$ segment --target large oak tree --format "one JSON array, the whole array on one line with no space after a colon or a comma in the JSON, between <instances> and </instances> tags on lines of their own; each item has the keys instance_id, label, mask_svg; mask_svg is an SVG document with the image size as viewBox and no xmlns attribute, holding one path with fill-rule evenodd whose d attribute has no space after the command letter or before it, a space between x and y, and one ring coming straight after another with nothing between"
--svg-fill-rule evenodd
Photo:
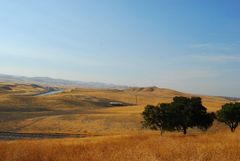
<instances>
[{"instance_id":1,"label":"large oak tree","mask_svg":"<svg viewBox=\"0 0 240 161\"><path fill-rule=\"evenodd\" d=\"M213 116L211 113L207 113L207 109L202 105L202 102L200 97L194 97L190 98L184 97L174 97L172 103L170 103L166 104L166 103L155 106L150 105L146 106L144 111L142 115L143 115L144 121L142 122L144 127L148 127L152 129L159 130L164 131L162 130L172 131L176 130L181 131L185 134L187 133L187 129L190 128L196 127L202 130L206 130L207 129L212 125L213 121L214 121Z\"/></svg>"}]
</instances>

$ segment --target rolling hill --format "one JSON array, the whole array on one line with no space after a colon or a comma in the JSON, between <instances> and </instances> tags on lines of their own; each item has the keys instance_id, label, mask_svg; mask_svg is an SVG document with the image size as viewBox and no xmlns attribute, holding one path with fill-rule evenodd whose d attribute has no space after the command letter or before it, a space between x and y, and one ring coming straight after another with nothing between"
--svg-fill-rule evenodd
<instances>
[{"instance_id":1,"label":"rolling hill","mask_svg":"<svg viewBox=\"0 0 240 161\"><path fill-rule=\"evenodd\" d=\"M104 135L126 133L134 133L142 130L141 127L141 114L147 104L154 104L170 102L174 96L183 96L190 97L195 95L181 92L169 89L154 87L137 88L117 89L105 89L83 88L65 88L64 92L52 95L44 96L29 95L29 93L40 93L45 89L44 86L32 84L2 83L0 94L0 127L2 131L21 132L42 132L46 133L53 132L89 134ZM201 96L203 100L203 104L207 107L209 111L217 111L223 104L230 101L221 97L205 96ZM113 106L110 102L119 102L123 104L123 106Z\"/></svg>"}]
</instances>

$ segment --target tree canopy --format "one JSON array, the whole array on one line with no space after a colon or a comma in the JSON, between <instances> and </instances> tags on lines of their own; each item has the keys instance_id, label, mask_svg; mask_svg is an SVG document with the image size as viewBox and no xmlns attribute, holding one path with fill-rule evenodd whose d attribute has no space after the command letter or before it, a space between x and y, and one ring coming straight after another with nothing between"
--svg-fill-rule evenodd
<instances>
[{"instance_id":1,"label":"tree canopy","mask_svg":"<svg viewBox=\"0 0 240 161\"><path fill-rule=\"evenodd\" d=\"M202 104L202 102L200 97L194 97L190 98L184 97L174 97L172 103L167 103L160 104L156 106L148 105L146 106L144 111L143 114L144 121L142 122L144 127L147 127L155 130L159 130L164 131L162 130L172 131L176 130L181 131L185 134L187 133L187 129L190 128L196 127L200 129L205 130L209 128L212 124L213 122L213 118L212 114L208 113L207 114L207 110Z\"/></svg>"},{"instance_id":2,"label":"tree canopy","mask_svg":"<svg viewBox=\"0 0 240 161\"><path fill-rule=\"evenodd\" d=\"M228 103L224 105L223 105L221 109L222 110L217 111L217 119L222 122L223 122L227 125L228 125L231 131L234 132L238 125L240 121L240 103Z\"/></svg>"}]
</instances>

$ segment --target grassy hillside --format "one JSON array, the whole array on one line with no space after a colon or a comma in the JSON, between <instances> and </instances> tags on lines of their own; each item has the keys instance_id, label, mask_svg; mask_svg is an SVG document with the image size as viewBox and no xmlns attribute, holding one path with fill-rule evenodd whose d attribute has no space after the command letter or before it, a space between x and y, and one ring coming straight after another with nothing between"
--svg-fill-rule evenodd
<instances>
[{"instance_id":1,"label":"grassy hillside","mask_svg":"<svg viewBox=\"0 0 240 161\"><path fill-rule=\"evenodd\" d=\"M38 93L42 93L46 88L34 85L18 84L0 83L0 127L1 131L5 131L35 133L74 133L99 135L86 138L29 140L0 141L0 161L83 161L153 161L170 161L175 160L182 161L191 160L204 161L209 160L213 161L240 160L239 129L234 134L230 133L228 128L221 123L217 122L206 132L202 132L196 129L190 129L188 135L184 136L180 133L166 133L162 136L157 132L142 129L140 123L142 119L141 114L146 104L156 104L164 102L171 102L174 96L185 96L190 97L195 95L180 92L168 89L154 87L142 88L132 88L124 90L88 89L65 89L63 93L45 96L34 96ZM203 99L203 104L207 107L209 111L215 111L219 109L221 105L229 101L221 97L201 96ZM120 102L125 106L112 106L109 102Z\"/></svg>"},{"instance_id":2,"label":"grassy hillside","mask_svg":"<svg viewBox=\"0 0 240 161\"><path fill-rule=\"evenodd\" d=\"M174 96L192 96L192 95L168 89L154 87L142 88L132 88L124 90L89 89L67 89L62 93L53 95L37 97L28 95L32 93L42 92L43 88L31 85L14 84L14 86L11 86L11 91L2 91L0 97L0 125L1 131L28 132L45 132L80 133L105 134L135 133L141 131L141 114L146 104L157 104L163 102L170 102ZM229 101L220 97L202 96L204 104L211 111L215 111L225 103ZM127 106L112 107L109 102L122 102ZM6 87L6 83L1 85Z\"/></svg>"},{"instance_id":3,"label":"grassy hillside","mask_svg":"<svg viewBox=\"0 0 240 161\"><path fill-rule=\"evenodd\" d=\"M29 95L34 94L45 91L47 89L43 87L35 84L20 84L5 82L0 82L0 95L13 94L17 95L18 94L25 95Z\"/></svg>"}]
</instances>

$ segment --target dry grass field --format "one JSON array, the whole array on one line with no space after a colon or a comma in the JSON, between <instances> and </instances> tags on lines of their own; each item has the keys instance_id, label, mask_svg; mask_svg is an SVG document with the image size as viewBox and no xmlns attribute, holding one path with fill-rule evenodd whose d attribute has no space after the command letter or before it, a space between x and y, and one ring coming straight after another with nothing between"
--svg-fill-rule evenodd
<instances>
[{"instance_id":1,"label":"dry grass field","mask_svg":"<svg viewBox=\"0 0 240 161\"><path fill-rule=\"evenodd\" d=\"M0 91L0 131L20 132L31 133L68 133L87 134L98 135L94 137L82 138L26 140L14 140L10 141L4 140L0 141L0 161L105 161L170 161L174 160L181 161L206 161L210 160L217 161L240 160L240 146L239 131L233 134L221 123L215 122L213 127L206 132L201 132L195 129L190 129L188 135L184 136L180 133L166 133L162 136L157 132L142 129L140 123L142 119L141 114L146 104L156 104L164 102L170 102L174 96L196 96L191 94L183 93L173 90L154 87L142 88L135 88L123 90L89 89L65 89L63 93L45 96L32 96L30 94L41 93L44 89L30 85L22 85L5 83L1 83L0 87L11 85L11 89L3 87ZM209 111L215 111L219 109L221 105L230 101L220 97L206 96L201 96L203 100L203 104L207 107ZM111 106L109 102L121 102L126 106Z\"/></svg>"},{"instance_id":2,"label":"dry grass field","mask_svg":"<svg viewBox=\"0 0 240 161\"><path fill-rule=\"evenodd\" d=\"M64 133L85 133L101 135L112 134L129 133L141 131L141 113L147 104L156 104L164 102L170 102L174 96L192 96L191 94L187 94L172 90L154 87L142 88L135 88L123 90L85 89L67 89L62 93L54 95L44 96L26 96L25 93L33 92L42 92L43 89L34 87L31 85L19 85L15 84L12 88L11 92L0 92L0 127L1 131L22 132L36 132L53 133L57 132ZM201 96L205 105L209 111L215 111L224 103L228 102L225 98L206 96ZM109 102L122 102L127 106L112 107Z\"/></svg>"},{"instance_id":3,"label":"dry grass field","mask_svg":"<svg viewBox=\"0 0 240 161\"><path fill-rule=\"evenodd\" d=\"M184 136L180 134L172 133L166 133L162 136L156 133L150 133L130 135L94 137L93 138L77 139L45 140L32 140L4 141L0 142L0 161L236 161L240 160L240 143L239 132L235 133L225 132L224 131L220 133L210 134L209 133L198 135L190 135Z\"/></svg>"}]
</instances>

